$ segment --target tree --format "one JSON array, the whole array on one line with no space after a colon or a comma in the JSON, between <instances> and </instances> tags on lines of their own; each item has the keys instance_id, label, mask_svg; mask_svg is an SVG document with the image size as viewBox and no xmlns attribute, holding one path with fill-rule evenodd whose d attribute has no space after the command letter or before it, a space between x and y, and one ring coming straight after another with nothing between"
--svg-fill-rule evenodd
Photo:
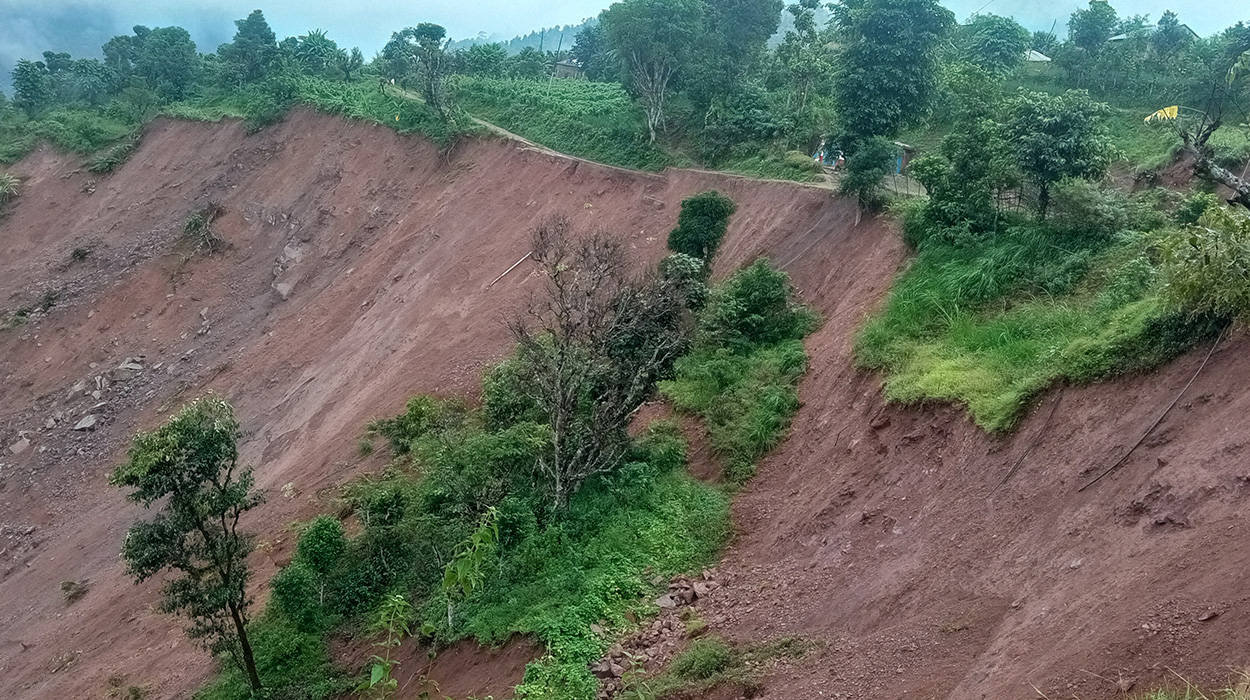
<instances>
[{"instance_id":1,"label":"tree","mask_svg":"<svg viewBox=\"0 0 1250 700\"><path fill-rule=\"evenodd\" d=\"M11 74L14 92L14 104L33 118L49 107L55 96L55 89L52 77L45 63L19 59Z\"/></svg>"},{"instance_id":2,"label":"tree","mask_svg":"<svg viewBox=\"0 0 1250 700\"><path fill-rule=\"evenodd\" d=\"M538 471L545 483L555 509L562 510L587 478L612 471L622 464L630 443L627 430L639 408L687 345L690 329L687 301L668 277L629 275L624 244L602 232L576 236L569 218L557 215L541 223L534 231L533 258L547 281L546 293L533 299L526 310L509 324L518 346L515 371L517 383L542 414L551 436L538 456Z\"/></svg>"},{"instance_id":3,"label":"tree","mask_svg":"<svg viewBox=\"0 0 1250 700\"><path fill-rule=\"evenodd\" d=\"M933 0L844 0L835 9L834 20L838 30L848 43L843 53L834 86L843 134L843 149L851 156L862 142L875 137L893 138L901 127L914 123L927 114L936 88L936 57L938 42L954 25L954 15Z\"/></svg>"},{"instance_id":4,"label":"tree","mask_svg":"<svg viewBox=\"0 0 1250 700\"><path fill-rule=\"evenodd\" d=\"M715 104L725 100L738 91L765 51L768 39L777 33L784 4L782 0L717 0L706 2L699 36L693 45L687 71L689 78L684 84L686 91L692 98L697 111L706 112Z\"/></svg>"},{"instance_id":5,"label":"tree","mask_svg":"<svg viewBox=\"0 0 1250 700\"><path fill-rule=\"evenodd\" d=\"M969 62L994 75L1003 76L1009 74L1021 65L1030 46L1031 37L1027 30L1012 19L991 14L982 14L977 16L964 27L964 52Z\"/></svg>"},{"instance_id":6,"label":"tree","mask_svg":"<svg viewBox=\"0 0 1250 700\"><path fill-rule=\"evenodd\" d=\"M383 76L402 81L412 77L419 82L425 103L442 118L446 119L448 114L447 81L450 75L451 61L446 51L444 40L446 32L442 26L430 23L420 23L415 28L409 27L393 34L381 53Z\"/></svg>"},{"instance_id":7,"label":"tree","mask_svg":"<svg viewBox=\"0 0 1250 700\"><path fill-rule=\"evenodd\" d=\"M246 590L250 572L246 559L254 547L253 537L238 530L241 516L264 501L253 489L252 471L239 468L237 442L241 433L230 404L213 396L190 403L157 430L135 436L126 463L115 469L110 484L133 489L126 498L148 509L160 503L155 519L136 523L128 532L121 552L130 573L139 583L166 571L176 574L163 585L162 612L183 614L191 620L188 636L201 641L212 653L227 653L247 676L254 691L262 688L247 630L251 602Z\"/></svg>"},{"instance_id":8,"label":"tree","mask_svg":"<svg viewBox=\"0 0 1250 700\"><path fill-rule=\"evenodd\" d=\"M178 100L185 96L198 75L201 61L195 44L186 30L180 27L155 28L146 33L133 55L132 73L146 79L149 87L167 100Z\"/></svg>"},{"instance_id":9,"label":"tree","mask_svg":"<svg viewBox=\"0 0 1250 700\"><path fill-rule=\"evenodd\" d=\"M1047 213L1052 185L1066 178L1091 178L1101 176L1109 163L1112 152L1112 144L1102 119L1111 111L1105 104L1094 102L1085 91L1069 91L1061 95L1022 91L1008 105L1007 134L1022 174L1038 188L1038 213L1044 219Z\"/></svg>"},{"instance_id":10,"label":"tree","mask_svg":"<svg viewBox=\"0 0 1250 700\"><path fill-rule=\"evenodd\" d=\"M880 136L875 136L860 141L857 148L847 159L846 172L841 181L840 188L842 193L856 197L861 204L871 208L883 204L880 189L881 183L885 176L893 172L899 148L887 138Z\"/></svg>"},{"instance_id":11,"label":"tree","mask_svg":"<svg viewBox=\"0 0 1250 700\"><path fill-rule=\"evenodd\" d=\"M358 71L364 66L364 58L361 50L357 47L353 47L349 53L344 49L339 50L333 60L333 67L337 70L342 73L345 82L351 82L353 73Z\"/></svg>"},{"instance_id":12,"label":"tree","mask_svg":"<svg viewBox=\"0 0 1250 700\"><path fill-rule=\"evenodd\" d=\"M665 109L671 83L690 58L690 47L701 31L705 4L700 0L623 0L606 9L600 19L609 43L625 71L630 75L633 89L643 102L651 143L655 142L665 122Z\"/></svg>"},{"instance_id":13,"label":"tree","mask_svg":"<svg viewBox=\"0 0 1250 700\"><path fill-rule=\"evenodd\" d=\"M315 28L304 35L297 37L293 51L293 57L303 71L313 74L322 74L333 65L340 53L337 43L328 37L325 31Z\"/></svg>"},{"instance_id":14,"label":"tree","mask_svg":"<svg viewBox=\"0 0 1250 700\"><path fill-rule=\"evenodd\" d=\"M806 110L808 103L818 89L833 73L833 58L822 37L816 22L816 11L821 4L820 0L801 0L784 8L793 18L794 29L788 31L776 51L776 58L785 76L788 89L786 96L788 106L801 116Z\"/></svg>"},{"instance_id":15,"label":"tree","mask_svg":"<svg viewBox=\"0 0 1250 700\"><path fill-rule=\"evenodd\" d=\"M571 57L580 64L588 79L596 81L605 79L612 73L614 57L609 46L601 23L597 22L586 26L576 35L574 46L570 52Z\"/></svg>"},{"instance_id":16,"label":"tree","mask_svg":"<svg viewBox=\"0 0 1250 700\"><path fill-rule=\"evenodd\" d=\"M908 171L928 189L929 199L925 206L926 219L947 227L966 226L972 232L984 232L993 228L996 218L993 194L995 190L1012 183L1015 168L1011 152L1001 126L998 105L999 83L990 73L969 64L947 78L956 100L952 115L953 130L943 140L935 153L914 161Z\"/></svg>"},{"instance_id":17,"label":"tree","mask_svg":"<svg viewBox=\"0 0 1250 700\"><path fill-rule=\"evenodd\" d=\"M473 76L498 78L503 76L508 59L508 55L502 44L496 43L489 43L485 44L475 44L461 54L462 67L466 73Z\"/></svg>"},{"instance_id":18,"label":"tree","mask_svg":"<svg viewBox=\"0 0 1250 700\"><path fill-rule=\"evenodd\" d=\"M244 84L258 81L266 78L279 58L279 52L276 36L265 19L261 10L254 10L244 19L235 21L237 30L232 42L219 47L217 55L227 69L229 78L237 83Z\"/></svg>"},{"instance_id":19,"label":"tree","mask_svg":"<svg viewBox=\"0 0 1250 700\"><path fill-rule=\"evenodd\" d=\"M708 271L723 238L727 231L730 218L737 209L733 200L717 191L708 191L691 196L683 201L677 227L670 232L667 243L669 251L690 256L701 260Z\"/></svg>"},{"instance_id":20,"label":"tree","mask_svg":"<svg viewBox=\"0 0 1250 700\"><path fill-rule=\"evenodd\" d=\"M1165 60L1175 57L1192 41L1192 33L1180 24L1177 14L1170 11L1165 11L1158 22L1156 28L1149 41L1151 50L1158 58Z\"/></svg>"},{"instance_id":21,"label":"tree","mask_svg":"<svg viewBox=\"0 0 1250 700\"><path fill-rule=\"evenodd\" d=\"M107 100L116 83L116 74L99 61L94 59L81 59L74 61L68 72L60 76L65 102L84 102L93 106L99 105Z\"/></svg>"},{"instance_id":22,"label":"tree","mask_svg":"<svg viewBox=\"0 0 1250 700\"><path fill-rule=\"evenodd\" d=\"M1243 43L1248 47L1239 56L1227 54L1213 64L1224 72L1201 81L1205 95L1203 108L1199 109L1174 106L1159 110L1146 118L1147 122L1167 122L1173 124L1182 142L1182 150L1192 159L1194 172L1224 185L1233 192L1229 201L1250 208L1250 181L1230 171L1217 163L1209 143L1211 138L1222 126L1232 110L1239 111L1250 77L1250 32ZM1230 46L1240 49L1241 42L1233 41Z\"/></svg>"},{"instance_id":23,"label":"tree","mask_svg":"<svg viewBox=\"0 0 1250 700\"><path fill-rule=\"evenodd\" d=\"M134 35L119 35L114 37L102 46L102 51L105 56L105 65L115 71L122 80L128 78L132 71L134 62L145 38L151 29L141 25L133 27Z\"/></svg>"},{"instance_id":24,"label":"tree","mask_svg":"<svg viewBox=\"0 0 1250 700\"><path fill-rule=\"evenodd\" d=\"M1069 41L1076 47L1094 56L1100 53L1119 27L1119 18L1114 8L1105 0L1090 0L1088 8L1076 10L1069 19Z\"/></svg>"},{"instance_id":25,"label":"tree","mask_svg":"<svg viewBox=\"0 0 1250 700\"><path fill-rule=\"evenodd\" d=\"M1052 56L1059 45L1059 39L1052 31L1038 30L1031 35L1030 44L1031 49L1048 57Z\"/></svg>"},{"instance_id":26,"label":"tree","mask_svg":"<svg viewBox=\"0 0 1250 700\"><path fill-rule=\"evenodd\" d=\"M525 47L516 55L507 60L507 69L510 76L527 79L539 79L550 75L550 62L546 54L533 47Z\"/></svg>"}]
</instances>

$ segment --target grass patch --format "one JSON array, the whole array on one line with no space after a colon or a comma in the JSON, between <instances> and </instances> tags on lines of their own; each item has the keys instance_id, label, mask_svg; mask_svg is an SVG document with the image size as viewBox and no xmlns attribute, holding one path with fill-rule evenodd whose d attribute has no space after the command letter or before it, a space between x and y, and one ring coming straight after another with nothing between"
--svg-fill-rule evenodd
<instances>
[{"instance_id":1,"label":"grass patch","mask_svg":"<svg viewBox=\"0 0 1250 700\"><path fill-rule=\"evenodd\" d=\"M326 640L321 634L301 630L275 613L269 612L249 625L249 636L256 653L258 672L270 693L267 697L307 700L322 700L341 697L355 688L357 680L333 666ZM253 697L246 676L233 664L223 663L220 675L193 696L197 700L245 700Z\"/></svg>"},{"instance_id":2,"label":"grass patch","mask_svg":"<svg viewBox=\"0 0 1250 700\"><path fill-rule=\"evenodd\" d=\"M696 640L684 651L672 660L662 672L654 676L636 676L627 678L626 688L621 696L626 700L658 700L670 698L703 698L713 689L719 687L736 687L741 695L752 698L762 690L760 679L771 663L781 659L800 659L816 646L799 638L787 637L756 645L736 647L719 638L711 637Z\"/></svg>"},{"instance_id":3,"label":"grass patch","mask_svg":"<svg viewBox=\"0 0 1250 700\"><path fill-rule=\"evenodd\" d=\"M72 108L62 108L50 112L36 120L30 120L20 116L12 116L0 122L0 162L12 163L20 160L42 143L47 143L55 147L75 154L88 155L101 151L118 143L133 139L137 125L126 120L108 116L104 111Z\"/></svg>"},{"instance_id":4,"label":"grass patch","mask_svg":"<svg viewBox=\"0 0 1250 700\"><path fill-rule=\"evenodd\" d=\"M1146 115L1139 110L1125 109L1116 109L1106 120L1109 132L1120 159L1128 164L1139 174L1158 170L1170 164L1176 152L1182 145L1182 141L1173 128L1156 124L1146 124L1143 120Z\"/></svg>"},{"instance_id":5,"label":"grass patch","mask_svg":"<svg viewBox=\"0 0 1250 700\"><path fill-rule=\"evenodd\" d=\"M917 256L896 281L883 310L868 321L856 339L857 362L886 372L886 397L906 404L933 398L965 404L976 423L992 433L1011 429L1034 396L1057 381L1083 383L1158 366L1223 328L1224 319L1175 312L1160 299L1158 273L1151 257L1150 237L1144 234L1100 235L1020 222L977 240L931 238L922 242Z\"/></svg>"},{"instance_id":6,"label":"grass patch","mask_svg":"<svg viewBox=\"0 0 1250 700\"><path fill-rule=\"evenodd\" d=\"M655 171L673 164L673 158L657 145L648 143L643 115L620 84L568 80L540 81L531 80L460 77L455 83L454 92L458 103L473 114L526 138L560 152L616 166Z\"/></svg>"},{"instance_id":7,"label":"grass patch","mask_svg":"<svg viewBox=\"0 0 1250 700\"><path fill-rule=\"evenodd\" d=\"M757 178L783 180L799 182L820 182L824 181L822 167L811 157L799 151L792 151L782 154L761 151L754 154L730 158L720 164L718 169L727 172Z\"/></svg>"},{"instance_id":8,"label":"grass patch","mask_svg":"<svg viewBox=\"0 0 1250 700\"><path fill-rule=\"evenodd\" d=\"M699 316L699 340L694 351L677 362L674 379L660 383L660 390L678 410L700 416L728 481L741 484L755 474L755 462L781 441L799 404L797 386L807 367L807 356L801 340L817 326L815 314L794 302L789 277L763 259L737 273L713 291L708 305Z\"/></svg>"},{"instance_id":9,"label":"grass patch","mask_svg":"<svg viewBox=\"0 0 1250 700\"><path fill-rule=\"evenodd\" d=\"M101 174L111 173L127 161L138 145L138 139L131 139L122 141L98 154L88 161L87 170L92 173Z\"/></svg>"}]
</instances>

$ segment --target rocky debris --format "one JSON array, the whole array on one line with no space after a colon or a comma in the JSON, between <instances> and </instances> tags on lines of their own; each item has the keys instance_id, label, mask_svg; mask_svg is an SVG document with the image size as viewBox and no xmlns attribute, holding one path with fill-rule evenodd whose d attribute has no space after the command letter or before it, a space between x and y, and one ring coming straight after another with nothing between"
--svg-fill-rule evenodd
<instances>
[{"instance_id":1,"label":"rocky debris","mask_svg":"<svg viewBox=\"0 0 1250 700\"><path fill-rule=\"evenodd\" d=\"M24 435L16 442L8 447L9 451L12 455L19 455L27 451L31 446L31 442L27 436Z\"/></svg>"},{"instance_id":2,"label":"rocky debris","mask_svg":"<svg viewBox=\"0 0 1250 700\"><path fill-rule=\"evenodd\" d=\"M197 330L196 335L199 336L208 335L211 331L211 327L208 315L209 308L205 307L199 313L201 320L200 328Z\"/></svg>"},{"instance_id":3,"label":"rocky debris","mask_svg":"<svg viewBox=\"0 0 1250 700\"><path fill-rule=\"evenodd\" d=\"M88 414L76 423L73 430L80 431L94 430L98 422L98 417L94 414Z\"/></svg>"},{"instance_id":4,"label":"rocky debris","mask_svg":"<svg viewBox=\"0 0 1250 700\"><path fill-rule=\"evenodd\" d=\"M712 571L705 571L694 579L684 576L676 577L669 582L667 592L653 601L660 610L660 614L622 642L613 645L597 663L591 665L590 670L602 682L596 698L604 700L615 697L625 689L628 675L655 672L674 656L686 640L701 636L707 628L694 606L697 601L708 596L719 587ZM592 632L601 636L606 633L602 625L591 625ZM657 586L663 583L663 578L655 578L651 582Z\"/></svg>"},{"instance_id":5,"label":"rocky debris","mask_svg":"<svg viewBox=\"0 0 1250 700\"><path fill-rule=\"evenodd\" d=\"M108 378L115 382L125 382L133 379L140 375L144 371L144 367L142 363L144 356L137 356L135 357L128 357L120 364L108 373ZM103 376L97 376L97 391L101 391L104 387L102 385Z\"/></svg>"}]
</instances>

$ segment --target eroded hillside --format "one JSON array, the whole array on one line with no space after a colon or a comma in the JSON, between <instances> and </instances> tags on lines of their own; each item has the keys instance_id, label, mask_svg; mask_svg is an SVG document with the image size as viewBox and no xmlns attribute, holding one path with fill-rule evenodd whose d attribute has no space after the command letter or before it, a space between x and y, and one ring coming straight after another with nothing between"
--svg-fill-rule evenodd
<instances>
[{"instance_id":1,"label":"eroded hillside","mask_svg":"<svg viewBox=\"0 0 1250 700\"><path fill-rule=\"evenodd\" d=\"M885 406L878 377L853 368L850 339L868 311L879 303L905 254L895 234L822 189L680 171L654 176L601 167L499 141L467 141L446 154L419 140L301 110L270 130L246 137L241 126L156 122L131 160L114 175L96 180L69 157L41 150L16 167L24 192L0 221L0 299L6 312L56 297L56 307L0 334L0 600L0 691L17 698L95 697L116 673L155 687L157 697L185 697L212 668L172 619L154 612L155 585L131 586L116 555L135 512L105 480L134 431L151 426L180 402L212 390L235 403L248 436L243 448L270 500L249 525L263 534L256 567L263 581L289 558L292 520L331 509L336 485L382 466L354 449L366 421L395 413L411 393L470 394L483 367L508 353L505 315L536 286L528 265L502 275L528 252L530 226L555 211L624 236L641 261L658 261L682 197L715 186L740 204L717 266L721 275L763 253L787 270L826 323L808 342L812 363L790 439L764 463L735 506L739 534L717 576L727 584L698 604L715 630L744 641L796 635L817 643L817 651L766 679L764 697L1022 697L1116 696L1120 680L1141 690L1173 668L1214 683L1248 660L1250 617L1240 576L1250 565L1244 507L1250 484L1241 419L1250 403L1237 384L1250 368L1243 334L1225 340L1179 406L1121 469L1091 490L1075 490L1135 442L1192 376L1206 348L1154 374L1049 394L1010 439L990 439L952 408ZM231 246L219 256L189 256L179 237L189 214L211 203L223 207L214 229ZM60 582L87 580L87 594L67 607ZM89 415L94 427L74 430Z\"/></svg>"}]
</instances>

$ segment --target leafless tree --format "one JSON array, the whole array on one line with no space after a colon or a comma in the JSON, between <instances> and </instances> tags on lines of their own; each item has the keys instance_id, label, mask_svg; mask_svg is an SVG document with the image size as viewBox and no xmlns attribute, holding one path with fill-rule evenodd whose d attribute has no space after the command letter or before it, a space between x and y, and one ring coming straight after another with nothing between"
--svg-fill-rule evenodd
<instances>
[{"instance_id":1,"label":"leafless tree","mask_svg":"<svg viewBox=\"0 0 1250 700\"><path fill-rule=\"evenodd\" d=\"M687 345L691 324L680 284L658 275L633 275L621 242L601 231L578 235L567 216L557 215L541 223L533 232L533 258L547 281L544 293L535 296L509 326L518 344L518 358L526 390L544 413L551 430L551 443L539 459L539 468L550 489L554 507L560 509L588 477L608 472L620 465L629 447L628 426L659 380Z\"/></svg>"}]
</instances>

